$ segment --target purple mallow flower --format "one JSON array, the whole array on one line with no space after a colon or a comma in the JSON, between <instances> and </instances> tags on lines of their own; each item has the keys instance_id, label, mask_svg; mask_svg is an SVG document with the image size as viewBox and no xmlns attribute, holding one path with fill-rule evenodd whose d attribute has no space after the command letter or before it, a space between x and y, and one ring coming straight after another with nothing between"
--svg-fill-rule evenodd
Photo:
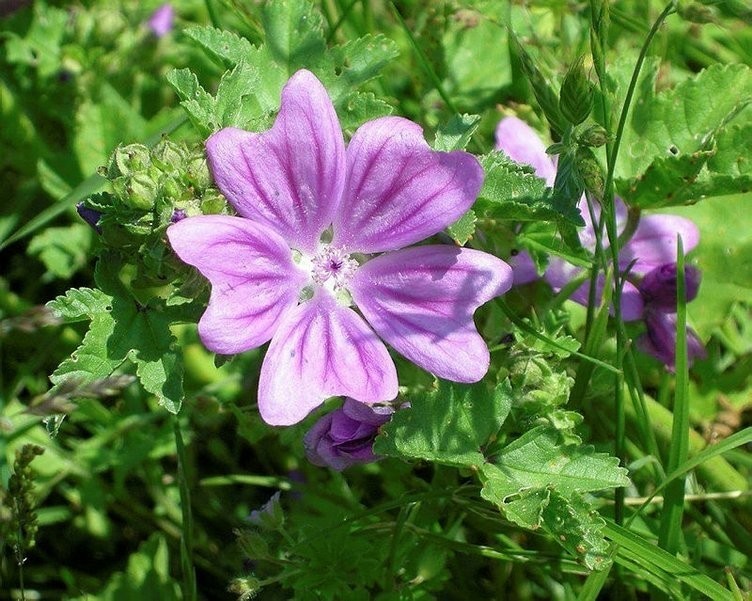
<instances>
[{"instance_id":1,"label":"purple mallow flower","mask_svg":"<svg viewBox=\"0 0 752 601\"><path fill-rule=\"evenodd\" d=\"M650 345L644 342L641 347L673 368L674 349L668 350L669 338L666 334L675 320L664 314L676 311L676 282L677 238L681 236L685 252L692 250L699 243L699 229L688 219L673 215L655 214L641 217L633 234L621 248L619 254L619 269L629 277L622 287L622 318L626 321L645 319ZM503 151L513 161L532 166L537 176L545 180L552 187L556 173L556 161L545 153L545 146L533 129L516 117L506 117L498 124L496 132L496 148ZM556 292L584 273L583 269L570 264L558 257L552 257L543 277ZM578 232L583 247L593 252L596 244L595 226L585 197L577 204L586 225ZM532 281L537 275L529 255L523 251L514 257L515 284ZM696 296L700 278L697 268L688 266L686 271L687 301ZM627 223L627 207L618 196L615 200L617 228L621 235ZM688 329L689 358L702 356L704 351L696 333ZM587 305L589 298L589 282L585 282L573 292L570 298L579 304ZM600 302L605 279L601 275L596 284L596 299ZM594 206L593 211L596 221L600 216L600 206ZM675 326L672 337L675 343ZM659 349L655 353L647 349Z\"/></svg>"},{"instance_id":2,"label":"purple mallow flower","mask_svg":"<svg viewBox=\"0 0 752 601\"><path fill-rule=\"evenodd\" d=\"M380 426L389 421L394 410L388 406L371 406L347 398L339 409L327 414L317 421L304 437L304 443L308 460L317 466L328 467L340 471L354 464L374 462L378 459L371 448Z\"/></svg>"},{"instance_id":3,"label":"purple mallow flower","mask_svg":"<svg viewBox=\"0 0 752 601\"><path fill-rule=\"evenodd\" d=\"M216 183L240 216L191 216L167 228L172 247L182 260L196 267L213 284L209 304L199 323L199 333L206 347L222 355L243 352L271 341L261 369L258 394L259 409L264 420L273 425L295 424L330 396L348 396L367 404L395 398L398 384L395 366L381 338L410 360L441 378L470 383L483 378L489 366L489 351L474 325L473 312L481 305L511 288L512 274L509 265L488 253L445 245L409 246L443 230L471 207L483 182L483 171L473 155L460 151L446 153L430 150L418 125L399 117L384 117L363 124L346 147L332 101L315 75L301 69L288 82L282 92L281 107L273 128L260 134L228 127L212 135L206 143L209 165Z\"/></svg>"},{"instance_id":4,"label":"purple mallow flower","mask_svg":"<svg viewBox=\"0 0 752 601\"><path fill-rule=\"evenodd\" d=\"M147 25L153 34L158 38L164 37L166 35L173 29L175 14L173 6L169 3L165 3L160 6L152 13L147 22Z\"/></svg>"}]
</instances>

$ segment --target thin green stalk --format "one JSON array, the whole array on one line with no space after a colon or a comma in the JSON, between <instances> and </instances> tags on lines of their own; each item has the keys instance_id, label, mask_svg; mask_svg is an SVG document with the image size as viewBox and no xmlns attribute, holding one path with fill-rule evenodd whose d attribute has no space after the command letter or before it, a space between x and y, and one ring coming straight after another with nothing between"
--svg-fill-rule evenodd
<instances>
[{"instance_id":1,"label":"thin green stalk","mask_svg":"<svg viewBox=\"0 0 752 601\"><path fill-rule=\"evenodd\" d=\"M196 575L193 559L193 525L190 493L186 476L186 456L184 443L177 415L174 419L174 431L176 450L178 462L178 479L182 516L181 553L182 586L184 601L196 601L197 595Z\"/></svg>"},{"instance_id":2,"label":"thin green stalk","mask_svg":"<svg viewBox=\"0 0 752 601\"><path fill-rule=\"evenodd\" d=\"M205 0L205 4L210 21L213 27L217 28L221 28L221 26L216 12L214 8L211 0Z\"/></svg>"},{"instance_id":3,"label":"thin green stalk","mask_svg":"<svg viewBox=\"0 0 752 601\"><path fill-rule=\"evenodd\" d=\"M644 42L634 69L621 110L618 125L612 144L607 144L607 168L603 206L614 274L614 290L613 303L614 317L617 324L622 322L621 295L623 279L619 269L619 238L616 222L616 212L614 184L615 167L619 149L623 136L627 117L642 66L647 55L648 48L664 20L675 11L674 2L670 2L665 8L653 25ZM625 414L622 387L623 374L621 370L615 377L614 403L615 415L615 454L620 460L624 461L625 429ZM608 93L605 80L601 75L604 71L602 62L605 54L602 44L604 39L602 35L596 38L599 50L596 65L599 75L605 112L608 108L607 103ZM624 516L624 488L618 488L615 492L615 508L614 513L616 524L622 524ZM627 341L623 327L617 327L616 348L617 358L623 358ZM608 129L609 123L607 111L604 121Z\"/></svg>"},{"instance_id":4,"label":"thin green stalk","mask_svg":"<svg viewBox=\"0 0 752 601\"><path fill-rule=\"evenodd\" d=\"M422 49L418 44L411 30L407 25L394 2L392 1L390 5L396 18L407 36L411 46L415 52L419 63L446 105L452 113L459 114L459 111L443 88L441 81L431 66L426 55Z\"/></svg>"},{"instance_id":5,"label":"thin green stalk","mask_svg":"<svg viewBox=\"0 0 752 601\"><path fill-rule=\"evenodd\" d=\"M336 33L345 21L354 7L356 3L361 0L351 0L337 20L330 28L329 32L326 39L327 44L330 44L333 40Z\"/></svg>"},{"instance_id":6,"label":"thin green stalk","mask_svg":"<svg viewBox=\"0 0 752 601\"><path fill-rule=\"evenodd\" d=\"M674 472L687 460L689 445L689 392L686 323L687 312L686 307L686 286L684 268L683 240L678 236L677 247L677 313L676 336L676 378L672 433L667 466L667 472ZM682 522L684 506L685 476L681 476L674 479L666 488L659 534L659 546L674 555L679 549L682 533Z\"/></svg>"}]
</instances>

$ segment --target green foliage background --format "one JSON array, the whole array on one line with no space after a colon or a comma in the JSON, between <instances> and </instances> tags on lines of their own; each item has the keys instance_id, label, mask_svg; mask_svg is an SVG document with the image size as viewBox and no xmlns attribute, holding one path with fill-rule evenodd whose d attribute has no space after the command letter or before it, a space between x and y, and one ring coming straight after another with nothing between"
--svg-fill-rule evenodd
<instances>
[{"instance_id":1,"label":"green foliage background","mask_svg":"<svg viewBox=\"0 0 752 601\"><path fill-rule=\"evenodd\" d=\"M607 158L617 140L618 120L641 49L663 7L657 2L448 0L439 2L334 0L188 1L177 3L173 32L158 40L145 25L157 2L38 2L0 17L0 176L6 200L0 211L0 582L0 599L251 599L509 599L683 598L742 599L751 586L750 399L752 366L750 141L752 132L752 9L740 1L675 3L647 49L610 173ZM508 258L525 248L542 268L551 253L586 267L597 261L579 246L576 203L585 190L600 197L614 191L634 208L686 215L701 227L701 244L688 258L704 273L700 296L688 306L689 321L706 343L709 357L695 364L686 381L620 343L640 334L608 319L607 307L589 314L537 281L480 310L476 320L492 351L492 368L484 382L471 386L445 383L398 359L402 400L411 403L383 428L374 448L384 460L340 474L312 466L305 461L301 437L323 410L293 428L272 429L261 422L254 404L261 350L229 358L211 356L201 345L194 326L207 300L207 284L172 255L163 235L175 210L212 214L230 211L208 175L201 142L225 125L260 131L271 126L285 80L299 68L312 69L328 89L347 137L367 120L394 113L417 121L436 150L466 149L479 155L487 180L473 209L447 231L452 240ZM520 115L559 153L559 172L553 189L493 148L493 128L506 113ZM81 222L74 208L79 201L103 213L99 233ZM267 503L272 519L251 525L247 515ZM30 443L45 451L28 465Z\"/></svg>"}]
</instances>

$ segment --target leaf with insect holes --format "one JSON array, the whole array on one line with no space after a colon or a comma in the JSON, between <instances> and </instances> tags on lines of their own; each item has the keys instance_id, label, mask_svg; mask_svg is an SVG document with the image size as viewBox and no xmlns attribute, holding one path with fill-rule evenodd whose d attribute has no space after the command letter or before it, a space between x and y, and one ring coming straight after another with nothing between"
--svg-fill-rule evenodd
<instances>
[{"instance_id":1,"label":"leaf with insect holes","mask_svg":"<svg viewBox=\"0 0 752 601\"><path fill-rule=\"evenodd\" d=\"M617 190L629 204L647 208L683 205L708 197L737 193L752 189L752 168L749 157L750 137L752 130L752 68L742 64L713 65L668 90L656 92L657 63L646 64L645 76L641 78L629 116L616 166Z\"/></svg>"}]
</instances>

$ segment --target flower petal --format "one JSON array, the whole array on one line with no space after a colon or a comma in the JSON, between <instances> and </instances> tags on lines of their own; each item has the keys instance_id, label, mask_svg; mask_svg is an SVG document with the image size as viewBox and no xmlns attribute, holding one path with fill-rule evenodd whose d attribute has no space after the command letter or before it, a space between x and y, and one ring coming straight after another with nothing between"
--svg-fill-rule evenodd
<instances>
[{"instance_id":1,"label":"flower petal","mask_svg":"<svg viewBox=\"0 0 752 601\"><path fill-rule=\"evenodd\" d=\"M585 271L580 267L572 265L557 257L553 257L544 275L545 279L557 293L575 279L581 277ZM644 304L642 296L636 286L630 282L626 281L622 285L621 305L622 321L632 321L640 319L644 312ZM589 301L590 280L587 280L570 294L569 299L579 304L588 307ZM601 273L596 280L596 292L595 299L598 307L602 301L605 278ZM613 316L613 304L609 310Z\"/></svg>"},{"instance_id":2,"label":"flower petal","mask_svg":"<svg viewBox=\"0 0 752 601\"><path fill-rule=\"evenodd\" d=\"M489 364L489 352L473 321L473 313L483 303L506 292L512 285L513 276L511 268L498 258L483 252L450 246L421 246L382 255L362 265L351 282L350 290L358 307L379 335L412 362L442 378L460 382L476 382L485 375Z\"/></svg>"},{"instance_id":3,"label":"flower petal","mask_svg":"<svg viewBox=\"0 0 752 601\"><path fill-rule=\"evenodd\" d=\"M699 241L699 231L696 225L690 220L679 216L663 214L653 214L641 218L638 226L633 236L623 247L620 252L619 259L621 269L625 269L634 259L636 261L630 272L638 275L642 275L659 266L668 263L675 263L677 259L677 237L681 236L685 253L689 252L696 247Z\"/></svg>"},{"instance_id":4,"label":"flower petal","mask_svg":"<svg viewBox=\"0 0 752 601\"><path fill-rule=\"evenodd\" d=\"M244 218L213 215L186 218L168 227L167 234L173 249L182 261L196 267L213 284L209 304L198 325L200 337L207 349L224 354L233 354L257 347L270 340L283 313L297 304L299 292L308 276L294 265L290 249L278 234L261 225Z\"/></svg>"},{"instance_id":5,"label":"flower petal","mask_svg":"<svg viewBox=\"0 0 752 601\"><path fill-rule=\"evenodd\" d=\"M532 166L537 176L545 180L548 186L553 186L556 174L556 168L552 159L546 152L546 147L536 132L523 121L516 117L510 116L501 120L497 126L495 134L496 144L496 149L501 150L512 160L520 164Z\"/></svg>"},{"instance_id":6,"label":"flower petal","mask_svg":"<svg viewBox=\"0 0 752 601\"><path fill-rule=\"evenodd\" d=\"M539 278L536 266L530 254L526 251L522 250L511 256L507 261L513 271L514 280L513 285L516 286L523 285L534 281Z\"/></svg>"},{"instance_id":7,"label":"flower petal","mask_svg":"<svg viewBox=\"0 0 752 601\"><path fill-rule=\"evenodd\" d=\"M278 232L292 248L311 253L315 250L321 234L329 225L340 201L345 180L345 147L340 125L331 101L324 87L312 73L302 70L292 76L282 91L281 107L274 125L269 131L257 134L233 128L225 128L212 135L206 142L208 161L217 186L241 215L264 224Z\"/></svg>"},{"instance_id":8,"label":"flower petal","mask_svg":"<svg viewBox=\"0 0 752 601\"><path fill-rule=\"evenodd\" d=\"M458 219L471 207L482 185L484 174L477 160L470 154L462 151L446 152L432 151L424 139L421 128L408 120L397 117L385 117L368 122L357 130L347 148L348 177L342 204L334 220L334 244L355 252L372 253L398 249L422 240L440 231Z\"/></svg>"},{"instance_id":9,"label":"flower petal","mask_svg":"<svg viewBox=\"0 0 752 601\"><path fill-rule=\"evenodd\" d=\"M298 422L328 397L342 395L350 396L362 402L373 403L394 398L398 390L396 368L385 346L368 326L351 308L341 306L328 292L320 292L312 299L286 314L273 338L261 368L258 397L260 414L267 423L274 425L290 425Z\"/></svg>"}]
</instances>

